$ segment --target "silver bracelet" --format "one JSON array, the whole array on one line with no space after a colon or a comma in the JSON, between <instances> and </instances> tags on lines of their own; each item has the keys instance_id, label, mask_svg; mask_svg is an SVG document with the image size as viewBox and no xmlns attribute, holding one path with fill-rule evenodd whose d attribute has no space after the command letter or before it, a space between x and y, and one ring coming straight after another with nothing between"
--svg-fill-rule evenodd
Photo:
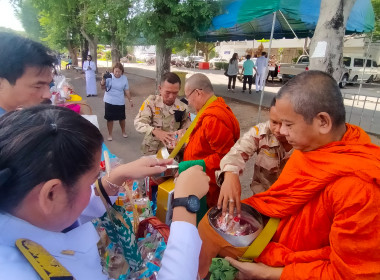
<instances>
[{"instance_id":1,"label":"silver bracelet","mask_svg":"<svg viewBox=\"0 0 380 280\"><path fill-rule=\"evenodd\" d=\"M117 185L113 183L112 183L106 179L105 180L108 184L111 190L115 191L115 192L119 190L119 189L122 187Z\"/></svg>"}]
</instances>

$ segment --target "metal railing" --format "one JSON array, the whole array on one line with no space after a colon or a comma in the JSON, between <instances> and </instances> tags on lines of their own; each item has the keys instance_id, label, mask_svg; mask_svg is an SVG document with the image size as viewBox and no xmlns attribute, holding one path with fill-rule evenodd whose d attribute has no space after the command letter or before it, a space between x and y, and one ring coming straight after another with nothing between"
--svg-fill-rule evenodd
<instances>
[{"instance_id":1,"label":"metal railing","mask_svg":"<svg viewBox=\"0 0 380 280\"><path fill-rule=\"evenodd\" d=\"M344 103L346 110L346 122L359 126L367 132L376 134L380 135L380 105L379 103L380 97L374 96L353 94L345 93L343 95Z\"/></svg>"}]
</instances>

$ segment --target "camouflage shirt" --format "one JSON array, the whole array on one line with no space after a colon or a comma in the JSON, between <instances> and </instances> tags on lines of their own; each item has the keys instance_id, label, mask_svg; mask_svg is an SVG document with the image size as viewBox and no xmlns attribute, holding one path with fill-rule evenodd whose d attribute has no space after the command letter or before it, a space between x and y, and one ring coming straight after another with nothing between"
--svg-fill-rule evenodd
<instances>
[{"instance_id":1,"label":"camouflage shirt","mask_svg":"<svg viewBox=\"0 0 380 280\"><path fill-rule=\"evenodd\" d=\"M153 129L158 128L164 131L173 132L182 129L187 129L191 122L189 118L189 111L186 104L177 99L172 106L165 105L161 96L157 95L150 95L143 103L134 121L134 125L137 131L145 134L142 144L141 149L144 155L151 155L156 154L159 149L165 145L152 134Z\"/></svg>"},{"instance_id":2,"label":"camouflage shirt","mask_svg":"<svg viewBox=\"0 0 380 280\"><path fill-rule=\"evenodd\" d=\"M216 172L217 180L218 184L221 185L224 179L223 172L230 171L240 174L243 172L246 163L252 156L256 155L254 170L253 180L251 184L251 188L254 194L265 191L276 181L287 161L293 151L293 149L287 152L270 130L270 125L268 120L267 122L258 124L259 125L253 127L240 138L220 162L220 166L221 170Z\"/></svg>"}]
</instances>

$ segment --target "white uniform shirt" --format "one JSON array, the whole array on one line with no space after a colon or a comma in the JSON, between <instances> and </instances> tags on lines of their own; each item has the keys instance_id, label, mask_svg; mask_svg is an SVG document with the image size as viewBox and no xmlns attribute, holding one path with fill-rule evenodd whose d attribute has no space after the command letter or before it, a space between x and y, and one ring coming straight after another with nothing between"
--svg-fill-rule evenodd
<instances>
[{"instance_id":1,"label":"white uniform shirt","mask_svg":"<svg viewBox=\"0 0 380 280\"><path fill-rule=\"evenodd\" d=\"M86 223L74 229L67 233L53 232L38 228L27 222L8 214L0 214L0 227L2 230L0 234L0 279L15 280L40 280L40 278L28 261L19 251L15 245L16 239L23 238L29 239L41 245L54 257L74 276L76 280L85 280L92 279L97 280L108 279L106 275L102 273L97 245L99 237L94 227L91 222ZM179 279L184 280L193 280L197 279L198 269L198 262L201 245L201 241L195 226L185 222L173 222L171 226L171 230L167 248L162 261L162 268L159 272L158 276L160 280L175 280ZM61 254L61 250L72 250L76 252L73 256Z\"/></svg>"},{"instance_id":2,"label":"white uniform shirt","mask_svg":"<svg viewBox=\"0 0 380 280\"><path fill-rule=\"evenodd\" d=\"M266 58L264 57L266 56L262 56L258 58L257 57L256 63L256 67L258 72L261 73L265 72L266 67L268 63L268 59Z\"/></svg>"}]
</instances>

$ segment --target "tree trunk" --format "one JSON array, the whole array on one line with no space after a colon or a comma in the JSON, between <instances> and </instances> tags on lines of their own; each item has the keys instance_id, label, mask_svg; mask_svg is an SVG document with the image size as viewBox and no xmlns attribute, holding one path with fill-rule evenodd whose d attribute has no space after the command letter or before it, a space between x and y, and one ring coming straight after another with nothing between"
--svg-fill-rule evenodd
<instances>
[{"instance_id":1,"label":"tree trunk","mask_svg":"<svg viewBox=\"0 0 380 280\"><path fill-rule=\"evenodd\" d=\"M343 70L343 39L345 32L346 23L351 10L356 0L337 0L333 1L329 0L322 0L321 3L320 14L316 29L310 45L310 69L319 70L326 72L333 76L335 80L340 81Z\"/></svg>"},{"instance_id":2,"label":"tree trunk","mask_svg":"<svg viewBox=\"0 0 380 280\"><path fill-rule=\"evenodd\" d=\"M84 37L81 41L81 46L82 44L81 48L82 48L81 52L82 58L82 69L83 67L83 62L87 60L87 56L89 52L89 46L88 42Z\"/></svg>"},{"instance_id":3,"label":"tree trunk","mask_svg":"<svg viewBox=\"0 0 380 280\"><path fill-rule=\"evenodd\" d=\"M77 50L73 45L70 39L67 44L67 48L69 52L70 56L72 60L72 65L78 66Z\"/></svg>"},{"instance_id":4,"label":"tree trunk","mask_svg":"<svg viewBox=\"0 0 380 280\"><path fill-rule=\"evenodd\" d=\"M117 45L116 35L113 35L116 33L111 33L111 47L112 65L113 65L118 62L120 62L121 57L118 44Z\"/></svg>"},{"instance_id":5,"label":"tree trunk","mask_svg":"<svg viewBox=\"0 0 380 280\"><path fill-rule=\"evenodd\" d=\"M157 43L156 48L156 88L158 88L158 86L161 80L162 75L168 72L170 72L170 65L172 50L171 48L166 47L165 40L161 40Z\"/></svg>"},{"instance_id":6,"label":"tree trunk","mask_svg":"<svg viewBox=\"0 0 380 280\"><path fill-rule=\"evenodd\" d=\"M90 53L92 57L92 61L95 63L97 69L97 46L98 41L96 36L92 36L88 34L87 33L82 27L81 29L81 33L86 40L87 40L89 49L89 53ZM98 68L96 71L96 73L98 72Z\"/></svg>"}]
</instances>

